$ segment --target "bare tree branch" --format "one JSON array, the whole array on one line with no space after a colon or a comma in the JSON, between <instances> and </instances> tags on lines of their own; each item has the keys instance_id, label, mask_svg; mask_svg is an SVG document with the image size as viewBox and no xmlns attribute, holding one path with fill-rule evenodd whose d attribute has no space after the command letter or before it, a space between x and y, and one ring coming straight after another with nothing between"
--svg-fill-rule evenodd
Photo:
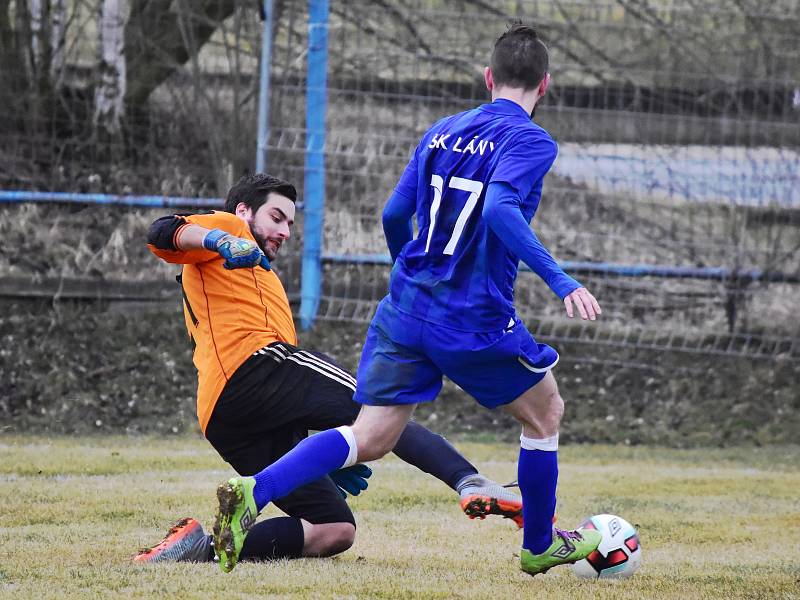
<instances>
[{"instance_id":1,"label":"bare tree branch","mask_svg":"<svg viewBox=\"0 0 800 600\"><path fill-rule=\"evenodd\" d=\"M629 14L633 17L651 26L678 49L691 58L694 63L702 67L707 74L709 78L716 78L718 71L694 50L686 38L680 40L676 39L676 31L661 19L650 6L640 0L616 0L619 5ZM698 43L697 40L691 40L692 43Z\"/></svg>"},{"instance_id":2,"label":"bare tree branch","mask_svg":"<svg viewBox=\"0 0 800 600\"><path fill-rule=\"evenodd\" d=\"M388 13L394 16L397 21L411 34L411 38L415 41L416 45L427 54L432 54L433 52L430 46L424 40L412 22L410 18L401 11L395 6L385 0L373 0L373 3L380 6Z\"/></svg>"},{"instance_id":3,"label":"bare tree branch","mask_svg":"<svg viewBox=\"0 0 800 600\"><path fill-rule=\"evenodd\" d=\"M126 33L125 45L130 59L128 66L128 90L125 101L132 106L140 106L145 102L154 89L190 58L190 52L184 43L184 37L175 35L179 29L178 14L171 10L172 0L136 0L132 5L131 14ZM198 50L210 38L220 23L232 13L236 5L236 0L201 0L193 4L195 12L190 24L191 36Z\"/></svg>"},{"instance_id":4,"label":"bare tree branch","mask_svg":"<svg viewBox=\"0 0 800 600\"><path fill-rule=\"evenodd\" d=\"M560 0L555 0L555 5L567 25L568 29L564 33L569 35L570 38L577 41L588 49L593 63L595 58L599 58L604 61L616 71L619 71L619 62L609 56L594 44L588 41L581 32L579 27L564 8ZM599 70L598 66L578 57L573 52L570 57L574 60L588 72L601 82L606 82L608 79L606 72ZM623 75L621 79L632 83L628 77ZM565 47L560 47L561 52L565 52Z\"/></svg>"},{"instance_id":5,"label":"bare tree branch","mask_svg":"<svg viewBox=\"0 0 800 600\"><path fill-rule=\"evenodd\" d=\"M352 14L341 9L337 6L332 6L330 11L344 20L349 20L350 23L360 30L369 35L375 36L377 39L388 42L404 50L410 54L416 54L420 48L426 49L426 56L434 62L455 67L467 74L473 74L474 66L471 62L465 59L450 57L446 57L435 54L429 46L420 46L420 40L413 38L409 40L405 39L399 39L395 36L388 34L386 28L375 26L367 22L366 18L351 19Z\"/></svg>"}]
</instances>

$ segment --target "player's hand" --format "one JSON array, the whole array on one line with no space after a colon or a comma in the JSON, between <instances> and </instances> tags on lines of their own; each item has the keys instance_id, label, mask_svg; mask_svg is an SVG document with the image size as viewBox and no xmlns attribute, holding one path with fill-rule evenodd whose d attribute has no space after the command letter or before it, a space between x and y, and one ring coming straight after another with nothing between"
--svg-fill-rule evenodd
<instances>
[{"instance_id":1,"label":"player's hand","mask_svg":"<svg viewBox=\"0 0 800 600\"><path fill-rule=\"evenodd\" d=\"M582 319L594 321L602 312L599 304L593 295L585 287L579 287L573 291L564 298L564 302L567 315L571 318L574 316L573 307L574 302Z\"/></svg>"},{"instance_id":2,"label":"player's hand","mask_svg":"<svg viewBox=\"0 0 800 600\"><path fill-rule=\"evenodd\" d=\"M271 270L270 262L255 242L247 239L237 237L218 229L213 229L203 239L203 245L206 249L218 252L225 260L223 266L227 269L250 268L260 266L266 270Z\"/></svg>"},{"instance_id":3,"label":"player's hand","mask_svg":"<svg viewBox=\"0 0 800 600\"><path fill-rule=\"evenodd\" d=\"M331 478L337 486L343 498L346 498L348 493L353 496L358 496L362 491L367 489L368 485L367 479L372 475L372 471L368 466L359 463L345 468L339 469L330 473Z\"/></svg>"}]
</instances>

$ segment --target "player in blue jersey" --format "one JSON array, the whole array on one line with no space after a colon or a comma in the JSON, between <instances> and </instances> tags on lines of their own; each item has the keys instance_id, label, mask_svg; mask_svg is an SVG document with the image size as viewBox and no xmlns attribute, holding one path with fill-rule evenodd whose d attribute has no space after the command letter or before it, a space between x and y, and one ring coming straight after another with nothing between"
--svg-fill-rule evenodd
<instances>
[{"instance_id":1,"label":"player in blue jersey","mask_svg":"<svg viewBox=\"0 0 800 600\"><path fill-rule=\"evenodd\" d=\"M564 302L567 315L572 318L575 306L582 319L595 320L601 309L592 294L563 272L528 226L539 205L544 177L556 159L557 145L546 131L532 122L533 112L550 83L547 49L531 27L515 24L497 40L485 78L493 102L440 120L423 136L383 213L384 232L394 262L388 295L380 304L368 332L358 372L355 398L363 407L353 426L327 430L300 443L295 449L253 477L233 478L220 487L216 547L224 566L233 567L247 531L248 516L302 484L342 467L380 458L391 450L417 404L435 399L446 375L488 409L503 407L523 424L517 476L523 499L524 535L521 554L521 568L532 575L584 558L599 546L600 533L590 530L563 531L552 526L556 500L558 431L564 405L551 371L559 357L552 347L536 342L515 314L513 288L520 259L532 268ZM411 219L416 214L419 234L414 238Z\"/></svg>"}]
</instances>

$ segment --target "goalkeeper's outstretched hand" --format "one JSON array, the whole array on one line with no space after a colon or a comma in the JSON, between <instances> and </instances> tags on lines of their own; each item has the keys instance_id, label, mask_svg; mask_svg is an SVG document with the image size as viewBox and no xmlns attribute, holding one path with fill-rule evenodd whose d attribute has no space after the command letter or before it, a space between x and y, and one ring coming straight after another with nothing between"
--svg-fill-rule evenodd
<instances>
[{"instance_id":1,"label":"goalkeeper's outstretched hand","mask_svg":"<svg viewBox=\"0 0 800 600\"><path fill-rule=\"evenodd\" d=\"M353 496L358 496L362 491L367 489L368 485L367 479L372 475L372 471L368 466L359 463L354 465L331 472L330 476L339 489L343 498L346 498L348 493Z\"/></svg>"},{"instance_id":2,"label":"goalkeeper's outstretched hand","mask_svg":"<svg viewBox=\"0 0 800 600\"><path fill-rule=\"evenodd\" d=\"M206 249L218 252L225 260L223 266L227 269L252 268L260 266L266 270L272 269L269 260L254 241L237 237L218 229L213 229L203 239L203 245Z\"/></svg>"}]
</instances>

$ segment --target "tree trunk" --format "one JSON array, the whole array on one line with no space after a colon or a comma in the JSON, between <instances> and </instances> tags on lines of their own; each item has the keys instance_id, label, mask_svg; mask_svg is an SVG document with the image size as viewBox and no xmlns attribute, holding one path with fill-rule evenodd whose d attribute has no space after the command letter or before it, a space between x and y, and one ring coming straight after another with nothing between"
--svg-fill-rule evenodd
<instances>
[{"instance_id":1,"label":"tree trunk","mask_svg":"<svg viewBox=\"0 0 800 600\"><path fill-rule=\"evenodd\" d=\"M68 16L67 9L67 0L52 0L50 9L51 15L51 23L50 42L51 48L50 79L54 89L59 90L62 88L66 54L65 51Z\"/></svg>"},{"instance_id":2,"label":"tree trunk","mask_svg":"<svg viewBox=\"0 0 800 600\"><path fill-rule=\"evenodd\" d=\"M43 4L42 0L28 0L28 9L30 16L30 40L29 71L31 80L35 81L39 80L42 71L43 55L42 39L43 21Z\"/></svg>"},{"instance_id":3,"label":"tree trunk","mask_svg":"<svg viewBox=\"0 0 800 600\"><path fill-rule=\"evenodd\" d=\"M98 80L95 91L95 108L93 121L95 128L113 135L120 133L126 87L126 68L124 38L125 25L128 17L128 7L127 0L103 0L101 9L99 35L99 67Z\"/></svg>"},{"instance_id":4,"label":"tree trunk","mask_svg":"<svg viewBox=\"0 0 800 600\"><path fill-rule=\"evenodd\" d=\"M16 107L20 93L25 88L19 84L25 79L20 71L20 58L15 27L10 15L10 0L0 0L0 101L7 115L17 114Z\"/></svg>"}]
</instances>

